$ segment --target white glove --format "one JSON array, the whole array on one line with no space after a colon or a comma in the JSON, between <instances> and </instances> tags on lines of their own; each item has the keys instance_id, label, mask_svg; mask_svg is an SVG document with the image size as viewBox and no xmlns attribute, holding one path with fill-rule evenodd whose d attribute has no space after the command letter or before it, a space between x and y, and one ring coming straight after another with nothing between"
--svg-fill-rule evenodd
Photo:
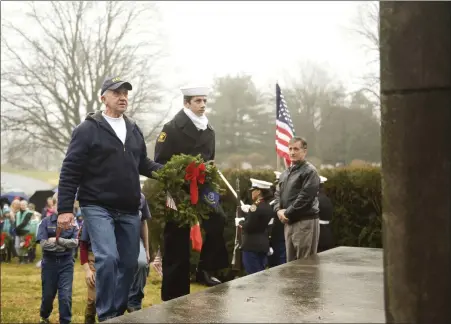
<instances>
[{"instance_id":1,"label":"white glove","mask_svg":"<svg viewBox=\"0 0 451 324\"><path fill-rule=\"evenodd\" d=\"M270 248L267 255L269 256L273 255L274 252L271 246Z\"/></svg>"},{"instance_id":2,"label":"white glove","mask_svg":"<svg viewBox=\"0 0 451 324\"><path fill-rule=\"evenodd\" d=\"M245 218L235 218L235 226L238 226L240 221L244 221Z\"/></svg>"},{"instance_id":3,"label":"white glove","mask_svg":"<svg viewBox=\"0 0 451 324\"><path fill-rule=\"evenodd\" d=\"M242 205L241 208L242 211L246 213L248 213L251 206L252 205Z\"/></svg>"}]
</instances>

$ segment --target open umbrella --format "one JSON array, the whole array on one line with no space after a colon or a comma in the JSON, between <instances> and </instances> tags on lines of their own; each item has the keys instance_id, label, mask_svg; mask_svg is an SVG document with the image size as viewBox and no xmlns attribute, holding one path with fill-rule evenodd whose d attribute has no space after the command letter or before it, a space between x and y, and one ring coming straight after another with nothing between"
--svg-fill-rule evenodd
<instances>
[{"instance_id":1,"label":"open umbrella","mask_svg":"<svg viewBox=\"0 0 451 324\"><path fill-rule=\"evenodd\" d=\"M14 189L12 190L1 194L0 199L1 200L8 200L9 204L11 204L15 197L19 198L21 200L28 200L29 198L22 190L18 189Z\"/></svg>"},{"instance_id":2,"label":"open umbrella","mask_svg":"<svg viewBox=\"0 0 451 324\"><path fill-rule=\"evenodd\" d=\"M46 205L47 198L51 197L55 194L53 190L38 190L30 197L29 202L34 204L36 207L36 211L40 212Z\"/></svg>"}]
</instances>

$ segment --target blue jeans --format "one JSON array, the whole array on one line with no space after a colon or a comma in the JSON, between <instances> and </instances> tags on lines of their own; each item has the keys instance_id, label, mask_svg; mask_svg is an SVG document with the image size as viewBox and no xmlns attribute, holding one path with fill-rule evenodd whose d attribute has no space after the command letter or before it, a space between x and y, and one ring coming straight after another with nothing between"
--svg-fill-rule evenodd
<instances>
[{"instance_id":1,"label":"blue jeans","mask_svg":"<svg viewBox=\"0 0 451 324\"><path fill-rule=\"evenodd\" d=\"M128 308L138 310L142 308L142 300L144 297L144 289L146 282L148 271L149 268L147 262L146 254L142 240L140 242L140 247L137 267L134 276L134 280L130 289L128 300Z\"/></svg>"},{"instance_id":2,"label":"blue jeans","mask_svg":"<svg viewBox=\"0 0 451 324\"><path fill-rule=\"evenodd\" d=\"M279 241L275 242L272 242L273 253L269 258L269 266L272 267L287 263L286 262L286 248L285 241Z\"/></svg>"},{"instance_id":3,"label":"blue jeans","mask_svg":"<svg viewBox=\"0 0 451 324\"><path fill-rule=\"evenodd\" d=\"M267 261L268 260L267 253L259 252L254 252L244 251L242 252L243 260L243 264L245 269L248 274L252 274L266 269Z\"/></svg>"},{"instance_id":4,"label":"blue jeans","mask_svg":"<svg viewBox=\"0 0 451 324\"><path fill-rule=\"evenodd\" d=\"M123 314L127 310L128 295L133 279L139 253L139 242L141 221L138 212L134 213L125 213L114 210L109 210L98 206L91 205L80 208L86 224L95 260L96 276L96 311L100 322Z\"/></svg>"},{"instance_id":5,"label":"blue jeans","mask_svg":"<svg viewBox=\"0 0 451 324\"><path fill-rule=\"evenodd\" d=\"M72 290L74 270L74 260L72 255L69 255L61 257L50 257L44 256L42 260L41 267L42 293L40 312L40 317L48 319L53 309L53 304L57 291L58 293L59 319L59 323L70 323L72 314L71 310L72 304Z\"/></svg>"}]
</instances>

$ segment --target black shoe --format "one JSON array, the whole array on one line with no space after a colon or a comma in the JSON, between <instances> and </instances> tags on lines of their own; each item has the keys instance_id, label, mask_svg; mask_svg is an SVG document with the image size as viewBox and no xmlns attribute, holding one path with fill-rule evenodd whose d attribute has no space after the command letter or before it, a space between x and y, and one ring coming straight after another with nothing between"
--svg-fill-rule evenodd
<instances>
[{"instance_id":1,"label":"black shoe","mask_svg":"<svg viewBox=\"0 0 451 324\"><path fill-rule=\"evenodd\" d=\"M201 271L198 270L196 274L196 281L199 283L207 285L209 287L215 286L221 284L221 281L216 278L212 276L206 271L200 270Z\"/></svg>"}]
</instances>

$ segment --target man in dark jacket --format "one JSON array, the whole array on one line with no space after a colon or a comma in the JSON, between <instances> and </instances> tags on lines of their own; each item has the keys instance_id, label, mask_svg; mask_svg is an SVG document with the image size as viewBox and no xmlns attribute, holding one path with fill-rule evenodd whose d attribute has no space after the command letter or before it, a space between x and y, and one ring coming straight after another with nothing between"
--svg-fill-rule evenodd
<instances>
[{"instance_id":1,"label":"man in dark jacket","mask_svg":"<svg viewBox=\"0 0 451 324\"><path fill-rule=\"evenodd\" d=\"M302 258L306 258L317 253L317 249L319 236L319 218L318 195L320 180L319 176L315 167L305 160L307 152L307 143L305 139L295 136L289 142L289 154L292 165L280 175L279 184L279 189L276 191L274 208L281 222L285 224L284 230L287 256L287 262Z\"/></svg>"},{"instance_id":2,"label":"man in dark jacket","mask_svg":"<svg viewBox=\"0 0 451 324\"><path fill-rule=\"evenodd\" d=\"M165 124L155 146L155 161L162 164L167 163L173 155L184 154L196 156L200 154L204 161L215 160L215 133L208 121L205 112L209 89L205 87L181 89L184 96L184 108L178 112L172 120ZM163 277L161 297L164 302L190 293L190 230L188 226L181 227L177 224L172 222L166 222L164 233ZM228 267L228 256L223 235L225 223L225 217L219 212L213 212L209 215L209 219L202 222L202 226L206 233L200 256L197 274L197 280L210 286L220 284L219 280L211 276L211 272Z\"/></svg>"},{"instance_id":3,"label":"man in dark jacket","mask_svg":"<svg viewBox=\"0 0 451 324\"><path fill-rule=\"evenodd\" d=\"M128 92L133 86L117 77L107 77L104 82L101 91L101 98L106 110L88 114L83 122L75 128L61 169L58 190L58 226L68 229L74 222L73 208L76 191L84 219L86 223L95 258L96 278L96 308L99 321L122 315L127 308L128 294L133 280L139 254L140 220L138 211L140 204L141 192L139 174L149 177L162 166L150 160L147 156L146 145L141 131L134 121L125 115L128 103Z\"/></svg>"}]
</instances>

